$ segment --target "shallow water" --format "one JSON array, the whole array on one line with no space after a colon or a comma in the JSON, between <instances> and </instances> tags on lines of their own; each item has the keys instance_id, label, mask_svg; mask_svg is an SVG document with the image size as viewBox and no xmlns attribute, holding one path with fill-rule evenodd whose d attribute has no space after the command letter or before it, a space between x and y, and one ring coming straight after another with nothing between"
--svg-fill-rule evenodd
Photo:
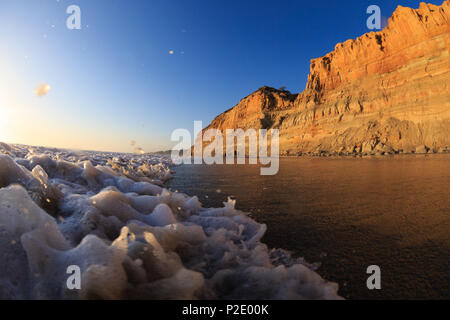
<instances>
[{"instance_id":1,"label":"shallow water","mask_svg":"<svg viewBox=\"0 0 450 320\"><path fill-rule=\"evenodd\" d=\"M217 207L230 196L237 200L237 208L251 213L253 218L268 225L268 230L262 241L272 247L279 247L293 251L295 255L304 257L310 262L322 262L317 272L326 279L340 284L340 294L349 299L385 299L450 298L450 155L438 155L424 156L412 155L408 156L360 158L284 158L280 160L280 172L275 176L260 176L258 166L244 165L196 166L184 165L176 168L175 178L169 184L170 189L198 196L205 206ZM366 270L369 265L378 265L381 269L381 290L368 291L366 284L367 277Z\"/></svg>"},{"instance_id":2,"label":"shallow water","mask_svg":"<svg viewBox=\"0 0 450 320\"><path fill-rule=\"evenodd\" d=\"M171 177L172 161L168 158L146 154L139 155L98 152L82 152L0 143L0 257L8 257L0 260L0 299L35 299L44 300L79 299L119 299L206 300L339 299L337 284L325 281L314 271L316 266L305 263L303 258L295 259L286 250L271 250L260 241L265 234L266 228L235 208L235 201L229 201L221 208L203 208L197 198L165 190L160 186ZM67 290L67 270L73 266L78 266L82 282L81 290Z\"/></svg>"}]
</instances>

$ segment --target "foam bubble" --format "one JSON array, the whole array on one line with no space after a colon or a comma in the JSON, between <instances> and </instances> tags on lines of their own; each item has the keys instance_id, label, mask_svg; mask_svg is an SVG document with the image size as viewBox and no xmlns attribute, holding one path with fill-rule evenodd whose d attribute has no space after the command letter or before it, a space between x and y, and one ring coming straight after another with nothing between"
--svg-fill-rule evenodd
<instances>
[{"instance_id":1,"label":"foam bubble","mask_svg":"<svg viewBox=\"0 0 450 320\"><path fill-rule=\"evenodd\" d=\"M37 86L34 92L38 97L43 97L48 94L49 90L50 92L51 86L48 84L44 83Z\"/></svg>"}]
</instances>

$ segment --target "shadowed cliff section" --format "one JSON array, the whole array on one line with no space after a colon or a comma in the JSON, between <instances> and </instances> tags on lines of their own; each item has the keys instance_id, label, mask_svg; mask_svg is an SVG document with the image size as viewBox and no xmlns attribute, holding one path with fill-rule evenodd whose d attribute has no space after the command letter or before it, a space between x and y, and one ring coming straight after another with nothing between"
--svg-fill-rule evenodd
<instances>
[{"instance_id":1,"label":"shadowed cliff section","mask_svg":"<svg viewBox=\"0 0 450 320\"><path fill-rule=\"evenodd\" d=\"M213 128L222 130L240 128L269 129L273 128L280 129L280 151L285 154L373 154L445 152L450 148L450 0L446 0L441 6L422 3L418 9L398 7L389 20L388 27L378 32L370 32L356 39L337 44L333 52L311 61L311 68L305 91L297 95L286 91L263 87L242 100L235 107L216 117L206 129Z\"/></svg>"}]
</instances>

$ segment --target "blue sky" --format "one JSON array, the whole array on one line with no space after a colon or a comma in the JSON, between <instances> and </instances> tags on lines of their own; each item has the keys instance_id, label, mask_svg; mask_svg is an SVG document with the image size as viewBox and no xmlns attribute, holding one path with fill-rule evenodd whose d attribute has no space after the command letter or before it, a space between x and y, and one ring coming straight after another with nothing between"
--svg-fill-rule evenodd
<instances>
[{"instance_id":1,"label":"blue sky","mask_svg":"<svg viewBox=\"0 0 450 320\"><path fill-rule=\"evenodd\" d=\"M170 141L170 133L177 128L193 129L193 120L202 120L205 126L217 115L235 105L242 98L264 85L276 87L286 86L291 92L301 92L305 86L311 60L332 51L337 43L366 34L366 8L372 4L380 5L383 17L389 17L398 5L418 8L420 1L369 1L233 0L160 0L156 1L94 0L0 0L0 121L0 140L19 143L73 148L132 152L131 139L146 151L169 149L175 143ZM73 3L81 8L82 30L70 30L66 28L66 8ZM52 88L46 96L39 98L32 92L39 83L48 83ZM443 1L427 1L438 5Z\"/></svg>"}]
</instances>

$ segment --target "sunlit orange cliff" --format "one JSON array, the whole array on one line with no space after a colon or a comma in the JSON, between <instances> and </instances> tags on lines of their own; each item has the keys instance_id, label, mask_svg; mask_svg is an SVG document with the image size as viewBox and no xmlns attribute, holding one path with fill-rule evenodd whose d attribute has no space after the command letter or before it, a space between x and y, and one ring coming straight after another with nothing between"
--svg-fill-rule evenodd
<instances>
[{"instance_id":1,"label":"sunlit orange cliff","mask_svg":"<svg viewBox=\"0 0 450 320\"><path fill-rule=\"evenodd\" d=\"M239 102L235 107L216 117L206 129L263 128L280 130L280 151L285 154L373 154L446 152L450 147L450 0L446 0L441 6L422 3L417 10L399 6L389 20L388 26L381 31L368 33L355 40L348 40L335 46L335 50L322 57L312 60L306 88L301 94L266 87L261 88Z\"/></svg>"}]
</instances>

